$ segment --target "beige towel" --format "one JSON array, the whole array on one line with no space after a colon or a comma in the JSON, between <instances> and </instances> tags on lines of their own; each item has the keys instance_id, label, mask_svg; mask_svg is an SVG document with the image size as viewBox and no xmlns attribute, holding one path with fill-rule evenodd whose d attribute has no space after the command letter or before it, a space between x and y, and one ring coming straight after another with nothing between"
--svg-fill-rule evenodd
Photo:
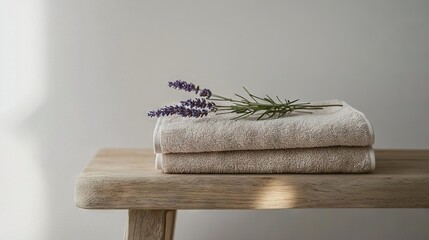
<instances>
[{"instance_id":1,"label":"beige towel","mask_svg":"<svg viewBox=\"0 0 429 240\"><path fill-rule=\"evenodd\" d=\"M159 118L154 133L154 148L156 153L179 153L202 152L212 152L242 150L305 148L336 146L371 146L374 141L374 135L372 127L367 118L361 113L342 101L335 100L322 103L339 103L345 105L341 107L329 107L322 110L317 110L312 114L295 114L284 117L258 121L254 119L230 120L234 115L218 115L212 114L203 118L193 119L174 116Z\"/></svg>"},{"instance_id":2,"label":"beige towel","mask_svg":"<svg viewBox=\"0 0 429 240\"><path fill-rule=\"evenodd\" d=\"M295 149L281 150L266 150L244 151L215 152L197 153L183 153L157 154L157 163L164 173L366 173L375 169L375 158L373 149L370 147L328 147L324 148Z\"/></svg>"}]
</instances>

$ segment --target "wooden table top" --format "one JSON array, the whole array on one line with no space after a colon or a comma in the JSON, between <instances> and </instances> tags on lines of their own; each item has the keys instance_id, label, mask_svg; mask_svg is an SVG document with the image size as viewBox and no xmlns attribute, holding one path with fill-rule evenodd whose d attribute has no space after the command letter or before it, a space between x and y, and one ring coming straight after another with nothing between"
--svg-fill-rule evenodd
<instances>
[{"instance_id":1,"label":"wooden table top","mask_svg":"<svg viewBox=\"0 0 429 240\"><path fill-rule=\"evenodd\" d=\"M429 208L429 150L376 150L376 171L368 174L164 174L154 168L154 155L151 150L137 149L104 149L99 151L77 180L75 192L75 202L78 207L90 209L271 209L296 208Z\"/></svg>"}]
</instances>

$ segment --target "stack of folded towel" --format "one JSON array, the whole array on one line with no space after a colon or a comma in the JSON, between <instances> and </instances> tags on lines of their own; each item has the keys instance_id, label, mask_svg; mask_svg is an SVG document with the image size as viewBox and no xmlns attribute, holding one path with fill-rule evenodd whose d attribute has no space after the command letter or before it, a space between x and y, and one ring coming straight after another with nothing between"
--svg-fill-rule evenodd
<instances>
[{"instance_id":1,"label":"stack of folded towel","mask_svg":"<svg viewBox=\"0 0 429 240\"><path fill-rule=\"evenodd\" d=\"M373 150L371 146L374 142L374 133L371 125L366 116L344 102L336 100L324 102L322 104L343 104L343 107L330 107L315 111L311 114L302 114L296 113L283 117L257 121L253 118L247 118L239 120L230 120L235 115L217 115L213 114L203 118L193 119L176 116L165 117L158 119L154 134L154 145L156 156L156 167L166 173L366 173L375 169L375 159Z\"/></svg>"}]
</instances>

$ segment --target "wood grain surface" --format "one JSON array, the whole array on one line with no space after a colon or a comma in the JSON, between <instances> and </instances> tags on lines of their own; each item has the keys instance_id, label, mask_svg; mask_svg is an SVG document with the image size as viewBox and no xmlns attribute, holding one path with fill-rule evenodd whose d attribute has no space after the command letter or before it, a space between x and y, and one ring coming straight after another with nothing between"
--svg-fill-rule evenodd
<instances>
[{"instance_id":1,"label":"wood grain surface","mask_svg":"<svg viewBox=\"0 0 429 240\"><path fill-rule=\"evenodd\" d=\"M168 214L171 213L175 214L175 211L157 210L148 210L130 209L129 212L128 221L125 234L124 240L171 240L172 238L174 227L170 224L174 224L174 220L168 219Z\"/></svg>"},{"instance_id":2,"label":"wood grain surface","mask_svg":"<svg viewBox=\"0 0 429 240\"><path fill-rule=\"evenodd\" d=\"M376 150L376 169L373 173L365 174L213 174L163 174L158 170L154 170L154 155L151 150L137 149L104 149L99 151L77 180L75 192L75 202L78 207L90 209L270 209L295 208L429 208L429 150Z\"/></svg>"}]
</instances>

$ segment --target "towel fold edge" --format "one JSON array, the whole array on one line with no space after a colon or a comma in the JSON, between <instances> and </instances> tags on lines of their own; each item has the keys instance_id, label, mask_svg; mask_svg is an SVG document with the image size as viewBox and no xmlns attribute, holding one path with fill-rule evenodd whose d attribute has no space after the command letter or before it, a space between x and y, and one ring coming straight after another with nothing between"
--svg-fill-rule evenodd
<instances>
[{"instance_id":1,"label":"towel fold edge","mask_svg":"<svg viewBox=\"0 0 429 240\"><path fill-rule=\"evenodd\" d=\"M345 102L343 102L344 105L348 105L347 106L355 111L360 114L361 118L362 117L366 124L368 128L369 140L369 146L372 146L374 144L375 140L375 133L373 127L373 126L369 120L364 113L363 113L355 108L351 106Z\"/></svg>"},{"instance_id":2,"label":"towel fold edge","mask_svg":"<svg viewBox=\"0 0 429 240\"><path fill-rule=\"evenodd\" d=\"M375 156L375 152L373 148L371 147L369 152L371 163L371 167L370 171L372 172L374 171L376 167Z\"/></svg>"},{"instance_id":3,"label":"towel fold edge","mask_svg":"<svg viewBox=\"0 0 429 240\"><path fill-rule=\"evenodd\" d=\"M163 119L161 116L157 121L155 127L153 135L153 145L154 153L160 153L162 152L160 140L160 132L161 124Z\"/></svg>"},{"instance_id":4,"label":"towel fold edge","mask_svg":"<svg viewBox=\"0 0 429 240\"><path fill-rule=\"evenodd\" d=\"M162 155L160 154L156 154L155 161L155 169L158 170L162 170Z\"/></svg>"}]
</instances>

